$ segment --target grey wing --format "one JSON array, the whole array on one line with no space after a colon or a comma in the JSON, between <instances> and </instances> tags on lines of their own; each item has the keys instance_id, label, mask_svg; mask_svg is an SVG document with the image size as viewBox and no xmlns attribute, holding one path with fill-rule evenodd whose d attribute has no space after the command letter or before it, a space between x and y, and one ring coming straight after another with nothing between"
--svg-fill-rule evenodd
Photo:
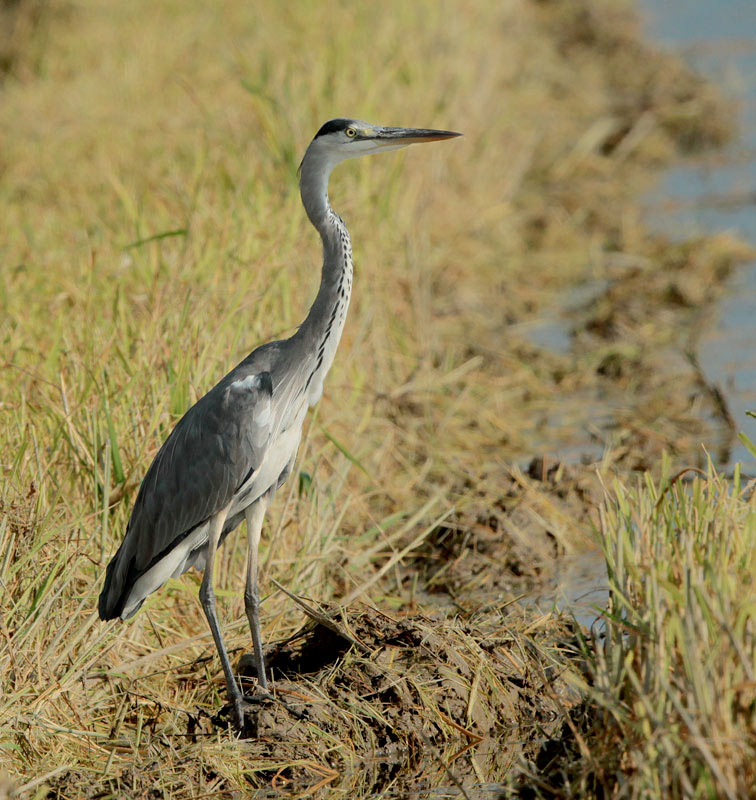
<instances>
[{"instance_id":1,"label":"grey wing","mask_svg":"<svg viewBox=\"0 0 756 800\"><path fill-rule=\"evenodd\" d=\"M270 373L237 369L195 404L178 423L161 448L142 482L122 544L107 568L106 580L99 601L100 618L110 619L120 615L129 593L137 579L168 553L196 528L229 504L237 490L260 465L268 445L271 427L272 382Z\"/></svg>"}]
</instances>

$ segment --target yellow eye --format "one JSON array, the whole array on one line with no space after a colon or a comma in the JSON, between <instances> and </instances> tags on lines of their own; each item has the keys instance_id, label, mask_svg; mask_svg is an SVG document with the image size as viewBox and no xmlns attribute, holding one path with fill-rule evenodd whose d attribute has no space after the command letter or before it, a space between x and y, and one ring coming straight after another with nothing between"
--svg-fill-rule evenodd
<instances>
[{"instance_id":1,"label":"yellow eye","mask_svg":"<svg viewBox=\"0 0 756 800\"><path fill-rule=\"evenodd\" d=\"M347 137L352 138L356 136L356 131L355 129L350 127L345 130Z\"/></svg>"}]
</instances>

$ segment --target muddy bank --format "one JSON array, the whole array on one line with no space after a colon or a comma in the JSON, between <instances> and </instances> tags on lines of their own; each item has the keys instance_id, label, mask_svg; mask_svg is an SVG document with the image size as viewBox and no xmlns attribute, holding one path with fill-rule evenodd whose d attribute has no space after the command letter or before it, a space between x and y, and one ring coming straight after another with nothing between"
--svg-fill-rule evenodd
<instances>
[{"instance_id":1,"label":"muddy bank","mask_svg":"<svg viewBox=\"0 0 756 800\"><path fill-rule=\"evenodd\" d=\"M566 680L564 650L574 649L574 635L568 623L524 616L518 608L504 608L452 617L411 615L396 618L372 608L332 609L333 626L310 625L291 643L270 648L269 665L281 703L265 701L258 710L251 710L246 728L237 739L225 714L211 715L199 709L184 710L180 726L165 725L175 712L142 694L135 683L122 686L127 705L109 740L118 749L120 731L138 722L144 750L162 754L112 779L66 771L50 782L49 797L103 797L118 787L132 796L175 795L190 785L203 786L215 796L233 796L234 785L255 797L302 796L333 793L372 797L421 797L426 790L450 783L480 796L476 787L492 776L505 776L513 765L536 761L545 741L560 732L564 715L579 699ZM224 752L234 760L235 781L225 780L199 759L181 760L181 776L167 777L163 752L167 746L180 752L198 748L207 755ZM174 674L174 680L191 683L206 679L205 660L188 664ZM253 693L255 680L242 682Z\"/></svg>"}]
</instances>

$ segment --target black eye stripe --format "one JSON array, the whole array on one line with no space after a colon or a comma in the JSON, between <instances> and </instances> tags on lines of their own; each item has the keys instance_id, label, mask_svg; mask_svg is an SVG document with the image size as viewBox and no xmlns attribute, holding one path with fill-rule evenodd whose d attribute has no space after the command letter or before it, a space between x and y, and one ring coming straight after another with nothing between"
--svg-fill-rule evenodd
<instances>
[{"instance_id":1,"label":"black eye stripe","mask_svg":"<svg viewBox=\"0 0 756 800\"><path fill-rule=\"evenodd\" d=\"M320 137L320 136L336 132L343 131L349 127L350 127L351 120L343 118L336 118L338 119L333 119L327 122L320 128L315 137L316 138Z\"/></svg>"}]
</instances>

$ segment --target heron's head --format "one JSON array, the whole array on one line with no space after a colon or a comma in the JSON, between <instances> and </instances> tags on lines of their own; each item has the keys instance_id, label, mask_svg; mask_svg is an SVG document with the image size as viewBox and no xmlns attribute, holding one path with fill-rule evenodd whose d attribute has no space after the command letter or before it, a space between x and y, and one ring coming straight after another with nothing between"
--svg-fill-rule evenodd
<instances>
[{"instance_id":1,"label":"heron's head","mask_svg":"<svg viewBox=\"0 0 756 800\"><path fill-rule=\"evenodd\" d=\"M344 160L374 153L402 148L410 144L437 141L462 135L451 131L391 127L372 125L364 121L342 118L337 118L326 122L317 133L308 148L305 158L319 161L331 168Z\"/></svg>"},{"instance_id":2,"label":"heron's head","mask_svg":"<svg viewBox=\"0 0 756 800\"><path fill-rule=\"evenodd\" d=\"M379 126L352 119L338 118L325 123L320 129L308 147L300 166L300 189L303 203L310 219L317 227L329 208L327 197L328 178L332 169L344 160L383 151L393 150L415 143L431 142L456 137L462 135L455 132L439 130L402 128Z\"/></svg>"}]
</instances>

